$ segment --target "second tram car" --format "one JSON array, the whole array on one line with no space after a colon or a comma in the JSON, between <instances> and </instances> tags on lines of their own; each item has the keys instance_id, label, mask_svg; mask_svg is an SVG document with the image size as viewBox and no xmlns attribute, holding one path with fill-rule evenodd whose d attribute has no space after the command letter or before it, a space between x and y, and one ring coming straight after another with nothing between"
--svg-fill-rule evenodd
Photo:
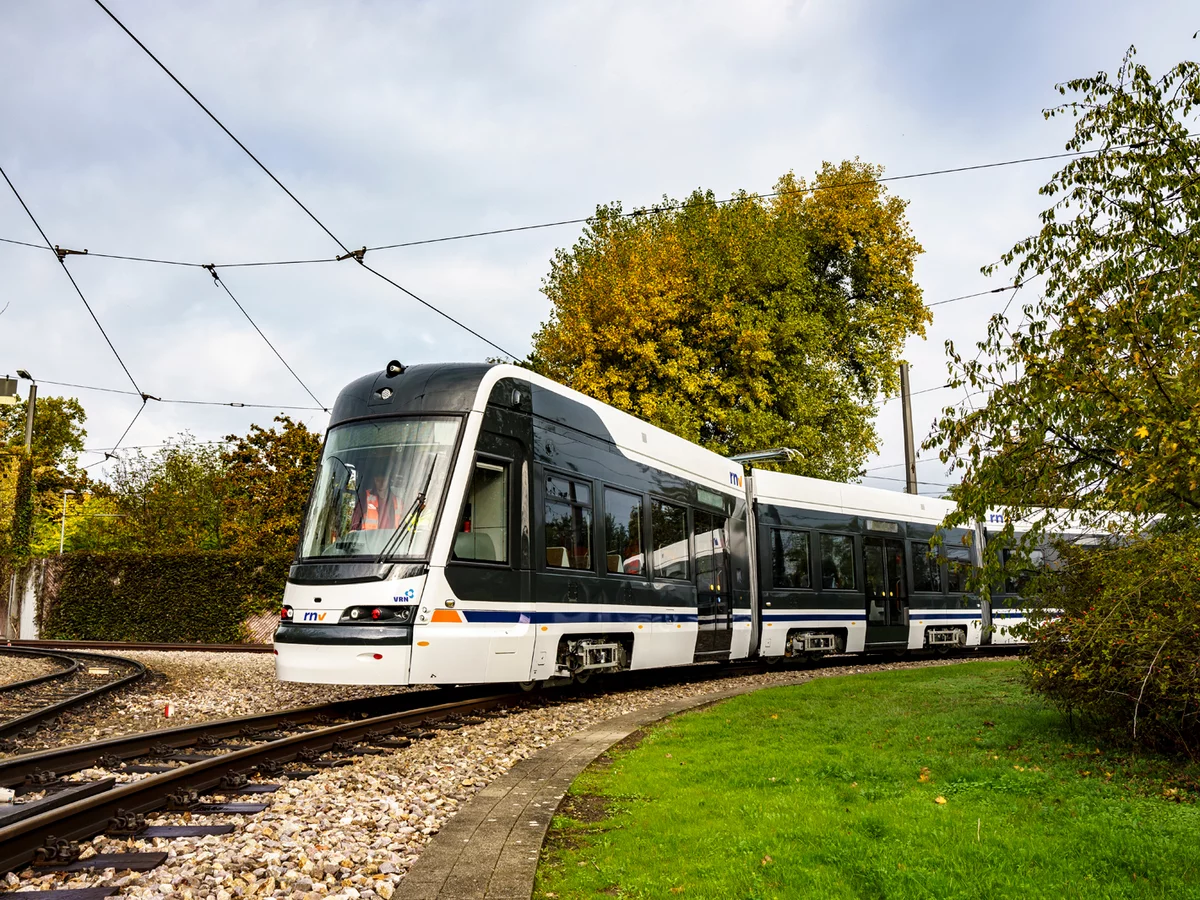
<instances>
[{"instance_id":1,"label":"second tram car","mask_svg":"<svg viewBox=\"0 0 1200 900\"><path fill-rule=\"evenodd\" d=\"M391 364L350 384L337 397L275 638L278 677L286 681L375 684L583 681L596 672L682 665L702 661L979 645L990 641L988 604L964 591L965 568L977 564L982 530L947 532L937 556L929 546L950 506L946 501L765 471L753 470L517 366L473 364L413 365Z\"/></svg>"}]
</instances>

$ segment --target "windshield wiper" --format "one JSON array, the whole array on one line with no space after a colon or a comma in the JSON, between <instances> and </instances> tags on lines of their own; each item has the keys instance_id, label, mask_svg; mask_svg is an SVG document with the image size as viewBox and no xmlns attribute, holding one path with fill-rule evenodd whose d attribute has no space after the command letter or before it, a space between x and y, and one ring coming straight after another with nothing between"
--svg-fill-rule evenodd
<instances>
[{"instance_id":1,"label":"windshield wiper","mask_svg":"<svg viewBox=\"0 0 1200 900\"><path fill-rule=\"evenodd\" d=\"M427 494L438 458L436 454L430 464L423 486L410 506L407 512L385 544L376 558L375 563L379 564L395 549L393 545L398 545L402 537L407 533L410 542L416 533L418 518L426 506Z\"/></svg>"}]
</instances>

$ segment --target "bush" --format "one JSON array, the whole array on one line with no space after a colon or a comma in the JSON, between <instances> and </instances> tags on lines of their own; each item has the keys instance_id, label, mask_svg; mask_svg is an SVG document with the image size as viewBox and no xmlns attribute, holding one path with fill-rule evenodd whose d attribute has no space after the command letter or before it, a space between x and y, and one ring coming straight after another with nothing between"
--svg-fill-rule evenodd
<instances>
[{"instance_id":1,"label":"bush","mask_svg":"<svg viewBox=\"0 0 1200 900\"><path fill-rule=\"evenodd\" d=\"M249 617L279 605L292 555L255 556L223 552L191 552L148 554L122 552L118 553L67 554L52 561L57 571L45 579L55 587L43 593L40 611L40 634L45 639L168 642L230 643L245 640L244 621Z\"/></svg>"},{"instance_id":2,"label":"bush","mask_svg":"<svg viewBox=\"0 0 1200 900\"><path fill-rule=\"evenodd\" d=\"M1200 534L1189 532L1151 536L1125 545L1094 548L1062 546L1065 568L1033 579L1030 594L1046 611L1061 610L1061 615L1032 629L1029 668L1030 686L1067 712L1079 714L1103 727L1123 731L1139 745L1200 756Z\"/></svg>"}]
</instances>

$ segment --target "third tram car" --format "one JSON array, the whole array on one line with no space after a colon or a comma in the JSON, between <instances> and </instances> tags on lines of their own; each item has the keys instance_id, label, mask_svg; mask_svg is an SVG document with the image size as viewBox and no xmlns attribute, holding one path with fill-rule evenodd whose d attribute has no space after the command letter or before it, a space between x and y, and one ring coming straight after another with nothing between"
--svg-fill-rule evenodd
<instances>
[{"instance_id":1,"label":"third tram car","mask_svg":"<svg viewBox=\"0 0 1200 900\"><path fill-rule=\"evenodd\" d=\"M769 659L882 649L974 647L991 640L988 605L964 590L965 569L976 564L983 529L945 533L939 555L929 545L952 504L937 499L753 470L517 366L474 364L403 365L396 362L345 387L335 403L295 562L290 570L275 644L278 676L285 681L395 685L584 680L598 672L761 657Z\"/></svg>"}]
</instances>

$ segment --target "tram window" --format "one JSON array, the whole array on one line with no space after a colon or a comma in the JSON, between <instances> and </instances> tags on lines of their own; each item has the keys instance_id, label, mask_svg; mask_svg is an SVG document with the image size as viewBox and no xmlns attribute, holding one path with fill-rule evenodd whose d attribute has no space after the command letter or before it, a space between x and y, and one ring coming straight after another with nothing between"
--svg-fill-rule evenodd
<instances>
[{"instance_id":1,"label":"tram window","mask_svg":"<svg viewBox=\"0 0 1200 900\"><path fill-rule=\"evenodd\" d=\"M644 574L644 543L642 535L642 496L606 487L604 491L604 504L606 547L606 569L609 573L633 575Z\"/></svg>"},{"instance_id":2,"label":"tram window","mask_svg":"<svg viewBox=\"0 0 1200 900\"><path fill-rule=\"evenodd\" d=\"M809 536L808 532L779 529L771 529L771 550L773 573L773 587L778 588L811 588Z\"/></svg>"},{"instance_id":3,"label":"tram window","mask_svg":"<svg viewBox=\"0 0 1200 900\"><path fill-rule=\"evenodd\" d=\"M672 578L685 580L690 579L687 519L687 508L651 499L653 554L653 573L656 578Z\"/></svg>"},{"instance_id":4,"label":"tram window","mask_svg":"<svg viewBox=\"0 0 1200 900\"><path fill-rule=\"evenodd\" d=\"M966 584L971 565L971 556L969 548L960 546L944 546L943 550L948 564L948 589L950 593L962 593L966 591Z\"/></svg>"},{"instance_id":5,"label":"tram window","mask_svg":"<svg viewBox=\"0 0 1200 900\"><path fill-rule=\"evenodd\" d=\"M824 589L855 590L854 540L850 536L822 534L820 538L821 556L821 584Z\"/></svg>"},{"instance_id":6,"label":"tram window","mask_svg":"<svg viewBox=\"0 0 1200 900\"><path fill-rule=\"evenodd\" d=\"M698 510L694 510L694 550L697 572L696 581L698 588L719 592L725 590L726 554L725 517Z\"/></svg>"},{"instance_id":7,"label":"tram window","mask_svg":"<svg viewBox=\"0 0 1200 900\"><path fill-rule=\"evenodd\" d=\"M942 592L942 585L940 561L936 555L931 555L931 548L928 542L920 541L915 541L911 543L914 588L915 592Z\"/></svg>"},{"instance_id":8,"label":"tram window","mask_svg":"<svg viewBox=\"0 0 1200 900\"><path fill-rule=\"evenodd\" d=\"M545 522L546 567L587 570L592 569L592 526L591 489L588 484L559 476L548 476L546 483Z\"/></svg>"},{"instance_id":9,"label":"tram window","mask_svg":"<svg viewBox=\"0 0 1200 900\"><path fill-rule=\"evenodd\" d=\"M508 478L506 465L477 460L452 552L455 560L508 563Z\"/></svg>"}]
</instances>

